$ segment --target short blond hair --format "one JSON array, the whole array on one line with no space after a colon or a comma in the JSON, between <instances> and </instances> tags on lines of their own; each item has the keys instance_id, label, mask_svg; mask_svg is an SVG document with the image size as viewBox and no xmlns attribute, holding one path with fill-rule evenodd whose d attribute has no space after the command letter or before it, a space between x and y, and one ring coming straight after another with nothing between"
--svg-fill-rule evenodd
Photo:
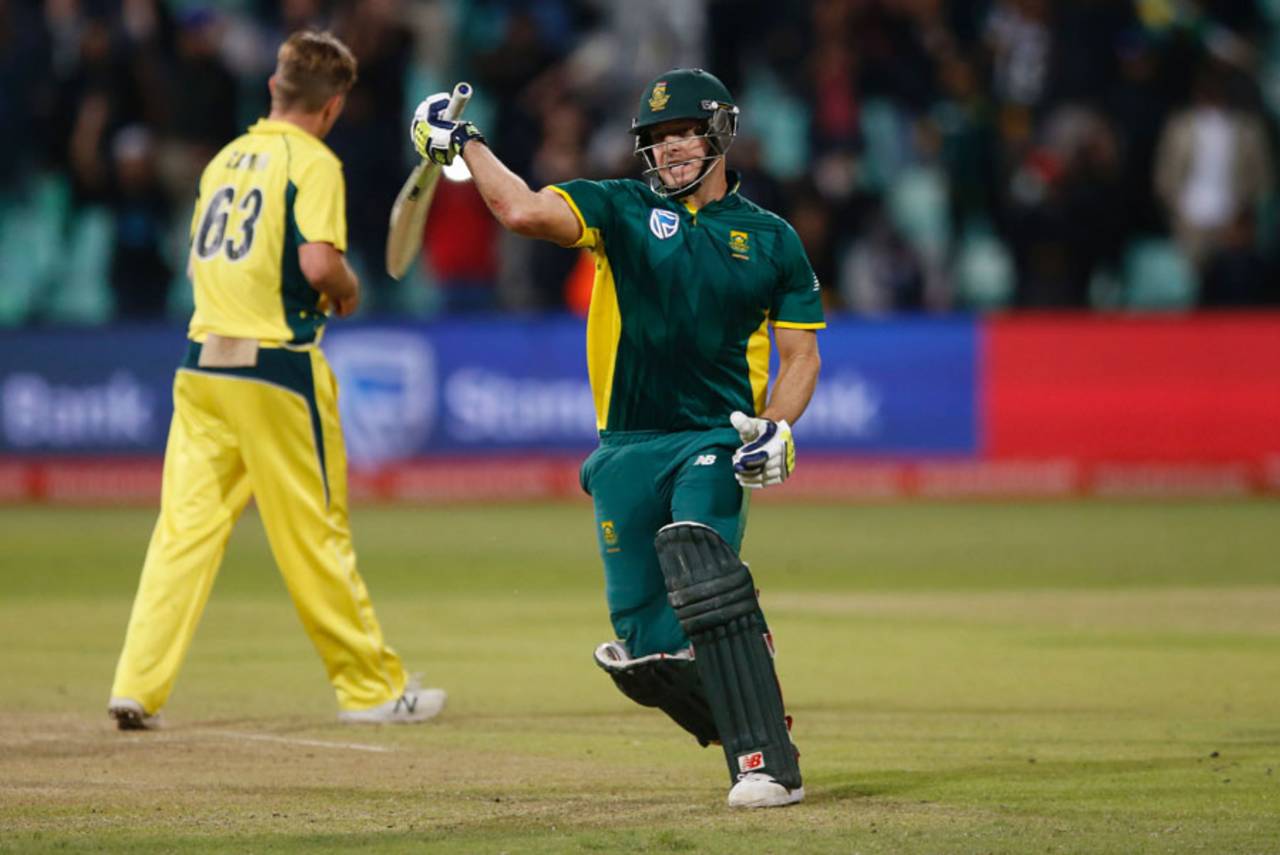
<instances>
[{"instance_id":1,"label":"short blond hair","mask_svg":"<svg viewBox=\"0 0 1280 855\"><path fill-rule=\"evenodd\" d=\"M318 112L333 95L348 93L357 80L357 60L345 44L330 32L298 31L290 36L278 49L273 107L286 110L299 109L309 112Z\"/></svg>"}]
</instances>

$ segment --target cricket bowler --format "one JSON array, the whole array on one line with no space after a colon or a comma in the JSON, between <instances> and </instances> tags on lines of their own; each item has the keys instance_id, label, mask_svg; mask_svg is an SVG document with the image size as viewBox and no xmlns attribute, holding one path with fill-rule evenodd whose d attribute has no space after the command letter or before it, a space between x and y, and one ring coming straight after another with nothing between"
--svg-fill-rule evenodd
<instances>
[{"instance_id":1,"label":"cricket bowler","mask_svg":"<svg viewBox=\"0 0 1280 855\"><path fill-rule=\"evenodd\" d=\"M483 198L502 225L515 233L593 252L596 274L587 323L587 361L601 443L581 468L581 485L593 498L610 617L619 640L598 646L594 658L627 697L665 712L703 745L722 743L730 777L729 805L743 807L787 806L804 798L801 775L774 667L773 648L752 575L739 556L747 510L746 490L782 483L796 464L791 427L809 403L820 370L816 331L825 326L818 282L795 231L784 220L742 197L724 158L737 133L739 109L719 79L701 69L674 69L646 86L631 128L646 180L570 181L534 192L494 156L474 123L444 119L449 93L432 96L419 105L410 134L420 154L445 165L461 154ZM769 396L770 331L778 349L780 368Z\"/></svg>"},{"instance_id":2,"label":"cricket bowler","mask_svg":"<svg viewBox=\"0 0 1280 855\"><path fill-rule=\"evenodd\" d=\"M418 688L384 638L356 564L349 524L345 448L338 414L336 381L319 346L329 311L343 318L358 308L359 281L344 258L347 241L344 180L340 161L322 141L339 118L358 67L350 50L330 33L298 32L282 44L270 82L271 113L221 150L203 171L193 217L188 271L193 283L195 309L189 325L189 346L174 380L174 412L166 449L160 514L149 545L107 709L121 730L156 727L205 605L233 526L252 495L256 501L274 556L305 629L323 661L337 697L340 721L351 723L420 722L437 715L446 700L443 690Z\"/></svg>"}]
</instances>

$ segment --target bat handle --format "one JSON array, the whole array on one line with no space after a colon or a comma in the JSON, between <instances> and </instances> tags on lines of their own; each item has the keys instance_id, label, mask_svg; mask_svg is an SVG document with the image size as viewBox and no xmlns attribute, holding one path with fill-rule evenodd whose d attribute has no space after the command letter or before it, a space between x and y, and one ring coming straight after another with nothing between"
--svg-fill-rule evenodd
<instances>
[{"instance_id":1,"label":"bat handle","mask_svg":"<svg viewBox=\"0 0 1280 855\"><path fill-rule=\"evenodd\" d=\"M473 91L469 83L459 82L452 91L449 103L443 116L450 121L456 121L461 115L472 95Z\"/></svg>"}]
</instances>

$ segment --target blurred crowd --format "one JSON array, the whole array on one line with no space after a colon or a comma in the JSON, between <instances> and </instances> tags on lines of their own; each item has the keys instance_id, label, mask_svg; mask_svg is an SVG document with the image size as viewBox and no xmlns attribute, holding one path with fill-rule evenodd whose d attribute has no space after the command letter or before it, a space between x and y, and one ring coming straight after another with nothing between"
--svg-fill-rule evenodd
<instances>
[{"instance_id":1,"label":"blurred crowd","mask_svg":"<svg viewBox=\"0 0 1280 855\"><path fill-rule=\"evenodd\" d=\"M1277 118L1280 114L1280 0L818 0L788 4L758 0L220 0L0 0L0 325L181 317L191 304L183 272L195 180L208 157L269 109L266 84L280 39L298 27L331 28L353 48L361 77L329 142L346 166L351 251L374 313L421 315L475 311L581 310L589 293L591 266L579 253L502 234L467 181L443 181L424 239L423 261L405 283L387 279L382 262L388 211L412 161L406 121L418 99L467 78L478 91L469 111L499 155L534 187L571 178L636 176L629 122L645 82L670 66L703 66L723 78L742 107L741 133L728 155L748 197L786 217L801 235L832 309L866 313L1033 308L1169 309L1280 304L1280 205L1276 191Z\"/></svg>"}]
</instances>

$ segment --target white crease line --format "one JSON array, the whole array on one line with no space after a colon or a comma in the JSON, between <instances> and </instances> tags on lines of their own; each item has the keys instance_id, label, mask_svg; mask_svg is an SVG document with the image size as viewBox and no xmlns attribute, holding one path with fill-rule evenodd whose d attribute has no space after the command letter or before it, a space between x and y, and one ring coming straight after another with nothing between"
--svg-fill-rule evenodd
<instances>
[{"instance_id":1,"label":"white crease line","mask_svg":"<svg viewBox=\"0 0 1280 855\"><path fill-rule=\"evenodd\" d=\"M395 749L382 746L345 742L332 742L319 740L303 739L242 732L218 730L199 731L203 735L208 735L252 741L272 742L297 746L364 751L379 753L389 753Z\"/></svg>"}]
</instances>

